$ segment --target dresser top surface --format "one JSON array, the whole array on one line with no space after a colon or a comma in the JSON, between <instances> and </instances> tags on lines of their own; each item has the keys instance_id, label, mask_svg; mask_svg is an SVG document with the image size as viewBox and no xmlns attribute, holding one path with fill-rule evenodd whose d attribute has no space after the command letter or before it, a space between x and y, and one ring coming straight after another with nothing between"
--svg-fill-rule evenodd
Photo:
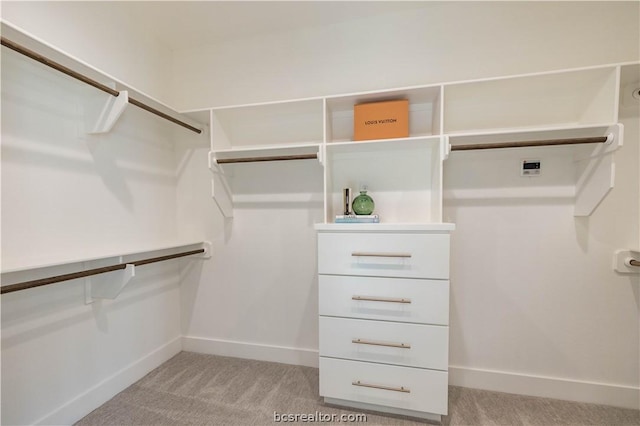
<instances>
[{"instance_id":1,"label":"dresser top surface","mask_svg":"<svg viewBox=\"0 0 640 426\"><path fill-rule=\"evenodd\" d=\"M318 223L313 226L319 232L450 232L455 230L455 223Z\"/></svg>"}]
</instances>

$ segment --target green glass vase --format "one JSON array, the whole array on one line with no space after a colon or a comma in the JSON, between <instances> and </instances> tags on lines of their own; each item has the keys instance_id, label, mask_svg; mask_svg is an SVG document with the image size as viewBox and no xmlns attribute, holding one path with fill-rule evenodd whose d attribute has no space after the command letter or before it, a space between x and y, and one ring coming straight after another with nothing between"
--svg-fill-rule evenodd
<instances>
[{"instance_id":1,"label":"green glass vase","mask_svg":"<svg viewBox=\"0 0 640 426\"><path fill-rule=\"evenodd\" d=\"M353 200L352 206L353 212L357 215L370 215L373 213L375 204L372 198L368 195L366 190L361 190L359 195Z\"/></svg>"}]
</instances>

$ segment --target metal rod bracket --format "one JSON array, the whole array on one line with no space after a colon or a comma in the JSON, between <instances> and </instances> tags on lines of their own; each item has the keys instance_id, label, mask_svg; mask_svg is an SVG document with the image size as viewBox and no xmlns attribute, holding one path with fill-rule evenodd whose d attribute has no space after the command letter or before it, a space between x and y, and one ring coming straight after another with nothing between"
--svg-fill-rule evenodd
<instances>
[{"instance_id":1,"label":"metal rod bracket","mask_svg":"<svg viewBox=\"0 0 640 426\"><path fill-rule=\"evenodd\" d=\"M636 261L640 263L640 251L636 250L617 250L614 254L613 262L614 270L619 273L624 274L640 274L640 266L633 265Z\"/></svg>"},{"instance_id":2,"label":"metal rod bracket","mask_svg":"<svg viewBox=\"0 0 640 426\"><path fill-rule=\"evenodd\" d=\"M615 135L612 133L608 133L606 137L606 141L603 143L608 145L612 143L613 143L615 139Z\"/></svg>"},{"instance_id":3,"label":"metal rod bracket","mask_svg":"<svg viewBox=\"0 0 640 426\"><path fill-rule=\"evenodd\" d=\"M203 242L202 247L205 251L201 254L195 255L193 255L193 258L208 259L212 257L212 243L208 241L204 241L206 242Z\"/></svg>"},{"instance_id":4,"label":"metal rod bracket","mask_svg":"<svg viewBox=\"0 0 640 426\"><path fill-rule=\"evenodd\" d=\"M208 157L208 166L213 175L211 185L211 197L213 198L224 217L229 218L233 217L233 198L231 189L225 173L222 167L220 167L214 152L210 150Z\"/></svg>"}]
</instances>

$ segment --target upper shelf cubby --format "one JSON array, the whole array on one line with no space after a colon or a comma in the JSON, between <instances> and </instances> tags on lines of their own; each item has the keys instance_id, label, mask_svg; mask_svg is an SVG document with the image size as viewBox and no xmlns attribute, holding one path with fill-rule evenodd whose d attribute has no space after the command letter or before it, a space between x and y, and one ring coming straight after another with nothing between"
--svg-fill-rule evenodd
<instances>
[{"instance_id":1,"label":"upper shelf cubby","mask_svg":"<svg viewBox=\"0 0 640 426\"><path fill-rule=\"evenodd\" d=\"M353 141L353 128L354 106L361 103L376 102L404 99L409 100L409 137L422 137L440 134L441 124L441 86L431 86L427 87L410 88L338 96L326 98L327 128L327 143Z\"/></svg>"},{"instance_id":2,"label":"upper shelf cubby","mask_svg":"<svg viewBox=\"0 0 640 426\"><path fill-rule=\"evenodd\" d=\"M291 101L218 108L212 109L212 122L213 146L214 150L231 150L241 148L263 146L268 145L275 146L293 144L317 144L323 142L323 99L310 99Z\"/></svg>"},{"instance_id":3,"label":"upper shelf cubby","mask_svg":"<svg viewBox=\"0 0 640 426\"><path fill-rule=\"evenodd\" d=\"M444 87L444 133L450 134L461 133L471 133L491 129L514 129L558 126L603 124L617 122L617 108L618 70L614 68L596 68L571 71L450 84Z\"/></svg>"}]
</instances>

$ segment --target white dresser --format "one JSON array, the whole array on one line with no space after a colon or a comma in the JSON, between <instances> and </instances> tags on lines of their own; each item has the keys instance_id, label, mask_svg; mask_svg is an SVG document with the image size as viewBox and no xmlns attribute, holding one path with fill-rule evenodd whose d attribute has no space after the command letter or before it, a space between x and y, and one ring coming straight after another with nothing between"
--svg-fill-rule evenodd
<instances>
[{"instance_id":1,"label":"white dresser","mask_svg":"<svg viewBox=\"0 0 640 426\"><path fill-rule=\"evenodd\" d=\"M318 235L320 394L328 403L437 420L447 413L448 389L449 257L449 237L455 225L446 223L428 224L316 224Z\"/></svg>"}]
</instances>

